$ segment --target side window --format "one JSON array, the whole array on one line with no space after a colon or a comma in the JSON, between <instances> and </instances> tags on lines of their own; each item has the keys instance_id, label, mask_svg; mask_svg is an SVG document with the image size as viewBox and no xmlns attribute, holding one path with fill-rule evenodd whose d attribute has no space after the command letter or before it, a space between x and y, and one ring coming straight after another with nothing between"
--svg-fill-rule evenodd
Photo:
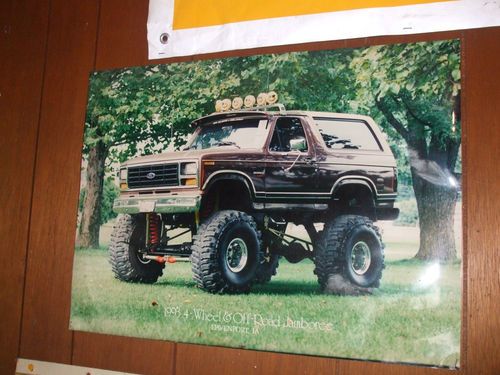
<instances>
[{"instance_id":1,"label":"side window","mask_svg":"<svg viewBox=\"0 0 500 375\"><path fill-rule=\"evenodd\" d=\"M333 118L315 118L319 130L328 148L333 149L350 149L373 150L382 150L375 136L369 127L364 121L356 120Z\"/></svg>"},{"instance_id":2,"label":"side window","mask_svg":"<svg viewBox=\"0 0 500 375\"><path fill-rule=\"evenodd\" d=\"M284 117L278 119L275 126L274 131L269 148L270 151L279 152L287 152L292 150L293 143L297 146L293 149L298 150L298 146L301 152L307 152L307 143L305 133L300 119Z\"/></svg>"}]
</instances>

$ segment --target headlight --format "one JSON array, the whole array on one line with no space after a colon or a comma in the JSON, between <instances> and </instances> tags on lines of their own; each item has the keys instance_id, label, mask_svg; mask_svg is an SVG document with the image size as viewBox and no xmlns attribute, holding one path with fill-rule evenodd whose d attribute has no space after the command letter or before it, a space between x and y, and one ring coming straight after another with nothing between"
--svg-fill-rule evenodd
<instances>
[{"instance_id":1,"label":"headlight","mask_svg":"<svg viewBox=\"0 0 500 375\"><path fill-rule=\"evenodd\" d=\"M128 170L125 168L121 169L120 170L119 177L120 181L126 181L127 179L128 174Z\"/></svg>"},{"instance_id":2,"label":"headlight","mask_svg":"<svg viewBox=\"0 0 500 375\"><path fill-rule=\"evenodd\" d=\"M191 163L185 163L181 165L181 174L184 175L196 175L197 173L197 163L193 162L189 162Z\"/></svg>"}]
</instances>

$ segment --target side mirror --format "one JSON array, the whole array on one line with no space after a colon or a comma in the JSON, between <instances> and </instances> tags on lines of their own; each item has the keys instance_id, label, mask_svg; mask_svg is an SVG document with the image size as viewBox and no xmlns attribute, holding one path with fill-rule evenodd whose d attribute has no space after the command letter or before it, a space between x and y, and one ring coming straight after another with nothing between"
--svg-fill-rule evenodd
<instances>
[{"instance_id":1,"label":"side mirror","mask_svg":"<svg viewBox=\"0 0 500 375\"><path fill-rule=\"evenodd\" d=\"M301 152L307 150L306 141L304 137L298 137L300 138L291 139L290 142L290 150L293 151L297 151Z\"/></svg>"}]
</instances>

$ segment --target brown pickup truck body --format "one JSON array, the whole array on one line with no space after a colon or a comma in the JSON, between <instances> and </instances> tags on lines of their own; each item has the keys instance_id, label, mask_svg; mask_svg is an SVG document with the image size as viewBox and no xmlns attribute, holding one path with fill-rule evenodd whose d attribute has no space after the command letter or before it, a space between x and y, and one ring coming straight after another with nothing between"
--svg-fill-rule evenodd
<instances>
[{"instance_id":1,"label":"brown pickup truck body","mask_svg":"<svg viewBox=\"0 0 500 375\"><path fill-rule=\"evenodd\" d=\"M307 258L314 259L320 284L324 286L329 275L338 271L342 263L350 264L350 280L362 286L378 285L383 267L383 256L370 252L372 243L383 249L380 236L371 221L396 219L399 211L393 206L397 195L396 162L382 132L369 116L325 112L251 110L217 113L193 121L194 133L184 150L134 158L120 167L120 195L114 204L114 210L122 215L111 248L112 264L116 263L117 245L124 231L141 229L139 234L129 233L129 237L139 236L136 252L143 267L160 269L170 256L190 256L198 286L211 292L244 291L254 281L267 281L276 272L277 260L282 255L292 263ZM353 243L346 259L329 262L330 257L338 257L329 247L345 247L345 243L329 245L344 227L364 227L371 238ZM241 236L228 242L225 249L217 249L220 231L224 236L225 226L231 227L233 221L246 222L246 231L257 233L254 266L247 270L245 265L252 263L250 245ZM203 254L212 252L223 256L212 265L216 273L222 273L221 281L212 286L210 272L206 275ZM193 236L192 244L172 245L173 237L166 234L177 228L186 228ZM303 224L309 234L310 241L286 235L287 223ZM126 281L155 281L158 276L129 278L114 264L115 276ZM204 235L214 239L213 248L202 249L197 243ZM368 281L365 274L375 263L377 267ZM316 230L315 224L325 224L321 233ZM211 231L210 223L222 223ZM268 265L265 273L259 263Z\"/></svg>"},{"instance_id":2,"label":"brown pickup truck body","mask_svg":"<svg viewBox=\"0 0 500 375\"><path fill-rule=\"evenodd\" d=\"M389 147L382 134L371 118L364 116L318 112L289 112L285 114L258 112L234 112L208 116L195 122L196 132L204 126L224 126L225 122L233 122L243 118L267 121L267 134L262 135L265 140L261 148L238 148L233 145L227 145L206 149L172 152L136 158L122 165L128 172L128 188L123 190L115 205L115 211L122 213L154 212L163 213L178 213L193 212L200 210L203 196L207 196L216 182L227 181L240 181L249 197L253 211L305 210L321 211L330 209L336 194L347 187L357 191L362 190L372 201L367 203L373 210L365 208L371 219L391 219L398 215L393 206L396 196L396 164ZM373 137L375 149L343 148L328 148L316 124L316 118L337 121L346 127L352 124L363 127L368 136ZM303 127L308 150L300 151L273 151L270 147L273 132L278 119L294 118L299 120ZM197 163L197 186L186 186L182 184L181 163ZM156 174L153 178L147 178L150 173ZM149 206L145 202L152 202Z\"/></svg>"}]
</instances>

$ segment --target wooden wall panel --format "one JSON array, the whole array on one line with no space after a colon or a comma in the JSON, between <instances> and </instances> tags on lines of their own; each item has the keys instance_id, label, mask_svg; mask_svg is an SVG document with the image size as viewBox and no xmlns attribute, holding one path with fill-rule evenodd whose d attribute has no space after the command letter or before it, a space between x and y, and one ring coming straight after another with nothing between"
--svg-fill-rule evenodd
<instances>
[{"instance_id":1,"label":"wooden wall panel","mask_svg":"<svg viewBox=\"0 0 500 375\"><path fill-rule=\"evenodd\" d=\"M165 375L174 373L174 344L165 341L140 339L79 332L75 332L72 364L80 366L86 366L105 369L151 375Z\"/></svg>"},{"instance_id":2,"label":"wooden wall panel","mask_svg":"<svg viewBox=\"0 0 500 375\"><path fill-rule=\"evenodd\" d=\"M28 240L29 218L37 133L40 108L40 95L43 76L48 19L49 2L36 0L0 1L0 179L1 183L0 194L0 253L2 257L2 267L0 274L0 374L9 374L14 372L15 364L19 343L27 241Z\"/></svg>"},{"instance_id":3,"label":"wooden wall panel","mask_svg":"<svg viewBox=\"0 0 500 375\"><path fill-rule=\"evenodd\" d=\"M9 268L0 274L2 286L0 303L8 299L8 308L0 311L1 342L0 374L11 368L18 338L26 245L28 250L19 356L23 357L146 374L175 373L183 374L216 373L365 374L443 374L449 371L421 367L342 360L172 343L68 331L71 276L79 179L80 154L86 99L88 73L93 69L102 70L130 66L277 51L353 47L375 44L416 41L463 36L465 44L465 63L464 121L466 125L465 165L466 220L468 227L465 234L468 257L466 301L469 307L464 320L466 340L463 355L464 367L456 373L471 375L500 373L500 320L498 314L500 309L499 248L495 236L498 232L499 190L499 129L500 77L498 68L500 28L413 36L383 37L223 53L148 62L147 57L146 30L147 0L128 0L50 1L11 1L0 4L0 25L4 24L4 14L17 14L15 23L22 32L0 36L0 53L12 55L9 63L0 62L0 108L2 180L7 182L8 189L0 195L0 206L8 220L0 226L0 238L4 239L1 251L7 257ZM34 178L32 172L40 100L42 104ZM50 16L44 84L42 89L42 76L49 7ZM3 88L12 86L11 95L5 98ZM11 77L12 69L22 69L24 73ZM28 220L33 177L33 185L30 226ZM20 156L11 160L6 157L14 153Z\"/></svg>"},{"instance_id":4,"label":"wooden wall panel","mask_svg":"<svg viewBox=\"0 0 500 375\"><path fill-rule=\"evenodd\" d=\"M20 353L20 357L67 363L71 362L72 332L68 330L72 263L74 247L77 202L79 194L80 158L87 92L88 76L94 62L98 12L98 1L84 1L52 0L51 5L46 64L42 102L31 219Z\"/></svg>"},{"instance_id":5,"label":"wooden wall panel","mask_svg":"<svg viewBox=\"0 0 500 375\"><path fill-rule=\"evenodd\" d=\"M334 359L317 357L274 353L206 346L186 344L177 344L176 369L176 374L180 375L203 374L253 374L257 375L280 374L294 375L303 374L336 374L337 363Z\"/></svg>"},{"instance_id":6,"label":"wooden wall panel","mask_svg":"<svg viewBox=\"0 0 500 375\"><path fill-rule=\"evenodd\" d=\"M137 66L148 64L147 51L147 30L146 26L148 13L148 0L108 0L102 2L100 14L100 25L96 61L96 70L106 70L131 66Z\"/></svg>"},{"instance_id":7,"label":"wooden wall panel","mask_svg":"<svg viewBox=\"0 0 500 375\"><path fill-rule=\"evenodd\" d=\"M465 320L467 343L465 359L467 374L500 374L500 214L500 53L500 28L473 30L466 32L465 47L465 71L464 110L467 132L465 141L466 151L465 169L466 173L467 224L466 233L468 253L467 297L468 305L468 313Z\"/></svg>"}]
</instances>

